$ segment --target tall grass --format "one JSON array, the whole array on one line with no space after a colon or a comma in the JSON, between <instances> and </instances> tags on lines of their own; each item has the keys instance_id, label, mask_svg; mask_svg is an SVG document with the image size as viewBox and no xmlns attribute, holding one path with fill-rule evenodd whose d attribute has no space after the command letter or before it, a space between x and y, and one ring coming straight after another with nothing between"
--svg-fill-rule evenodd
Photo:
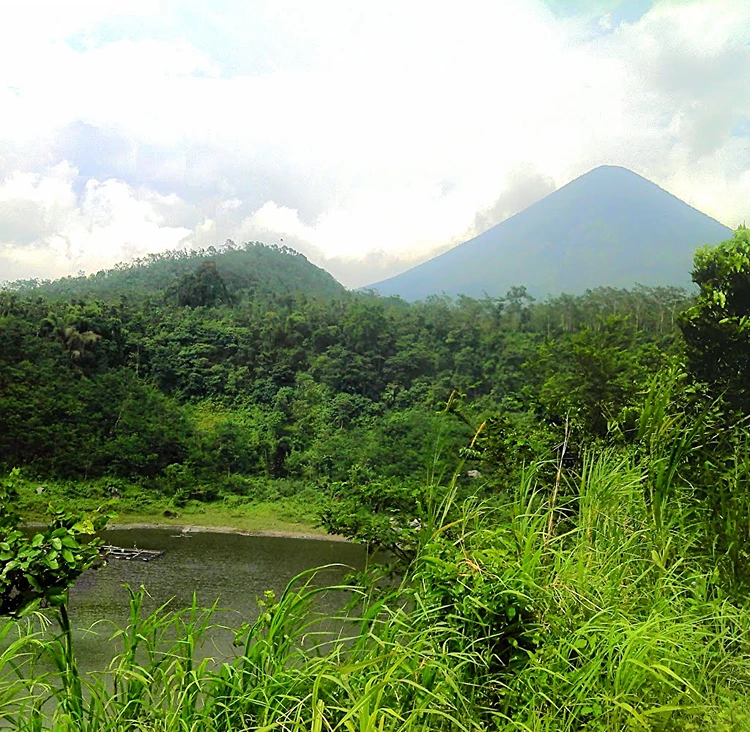
<instances>
[{"instance_id":1,"label":"tall grass","mask_svg":"<svg viewBox=\"0 0 750 732\"><path fill-rule=\"evenodd\" d=\"M258 621L236 631L237 657L198 661L196 651L212 627L212 611L196 607L143 613L143 592L131 591L131 621L115 634L123 648L104 673L80 674L68 633L52 636L23 631L0 657L0 713L5 723L21 730L160 731L301 730L358 732L430 730L519 730L539 732L586 730L750 730L750 610L725 586L715 550L705 546L705 518L691 500L693 489L683 469L702 433L696 427L678 446L670 445L668 414L655 406L651 426L641 435L650 447L637 455L609 449L585 454L578 474L562 474L556 486L544 484L551 472L544 465L531 464L503 501L456 503L454 480L424 519L417 554L399 586L389 591L344 586L328 589L349 600L349 613L333 622L315 615L315 599L319 591L308 572L294 579L280 597L266 596ZM40 654L53 658L53 671L37 672ZM7 625L3 632L8 643L13 631ZM745 479L738 466L734 480Z\"/></svg>"},{"instance_id":2,"label":"tall grass","mask_svg":"<svg viewBox=\"0 0 750 732\"><path fill-rule=\"evenodd\" d=\"M744 700L750 684L750 666L747 655L750 626L748 612L731 604L715 581L715 574L701 565L691 550L695 540L677 519L665 539L665 523L649 508L648 475L623 457L606 453L587 457L578 485L579 518L576 527L556 539L555 546L528 557L523 569L535 582L540 636L535 651L529 655L527 663L507 680L505 716L511 728L538 730L617 729L741 729L723 718L741 717L743 726L750 724L750 709Z\"/></svg>"}]
</instances>

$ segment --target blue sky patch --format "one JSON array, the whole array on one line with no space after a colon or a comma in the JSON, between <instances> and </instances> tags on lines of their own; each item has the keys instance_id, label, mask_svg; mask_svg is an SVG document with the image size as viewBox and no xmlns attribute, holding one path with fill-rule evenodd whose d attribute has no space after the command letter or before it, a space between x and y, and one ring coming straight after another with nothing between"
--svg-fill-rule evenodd
<instances>
[{"instance_id":1,"label":"blue sky patch","mask_svg":"<svg viewBox=\"0 0 750 732\"><path fill-rule=\"evenodd\" d=\"M734 137L750 137L750 118L746 118L742 120L732 129L731 134Z\"/></svg>"},{"instance_id":2,"label":"blue sky patch","mask_svg":"<svg viewBox=\"0 0 750 732\"><path fill-rule=\"evenodd\" d=\"M633 23L640 19L654 4L654 0L544 0L545 4L557 15L561 17L573 17L579 15L609 16L613 29L623 23Z\"/></svg>"}]
</instances>

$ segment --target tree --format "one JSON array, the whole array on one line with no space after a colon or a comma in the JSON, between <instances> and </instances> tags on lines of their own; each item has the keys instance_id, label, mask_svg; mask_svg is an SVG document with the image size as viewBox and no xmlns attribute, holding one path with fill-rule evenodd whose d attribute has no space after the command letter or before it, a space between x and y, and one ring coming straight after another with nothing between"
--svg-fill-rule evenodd
<instances>
[{"instance_id":1,"label":"tree","mask_svg":"<svg viewBox=\"0 0 750 732\"><path fill-rule=\"evenodd\" d=\"M626 317L611 316L602 319L596 328L585 328L575 333L565 335L540 347L537 356L527 363L527 368L539 382L531 391L543 414L561 424L567 415L576 424L592 434L602 436L607 433L609 420L634 399L646 374L659 367L662 359L660 352L653 345L639 340L639 333Z\"/></svg>"},{"instance_id":2,"label":"tree","mask_svg":"<svg viewBox=\"0 0 750 732\"><path fill-rule=\"evenodd\" d=\"M230 299L225 282L217 270L215 260L202 261L196 273L187 273L181 278L176 287L176 293L178 305L192 307L206 306L210 307L220 303L228 304Z\"/></svg>"},{"instance_id":3,"label":"tree","mask_svg":"<svg viewBox=\"0 0 750 732\"><path fill-rule=\"evenodd\" d=\"M741 226L731 239L716 246L700 248L695 255L692 279L701 288L697 303L680 314L679 323L685 342L689 370L695 379L706 384L713 396L723 396L730 408L746 414L750 413L750 230Z\"/></svg>"}]
</instances>

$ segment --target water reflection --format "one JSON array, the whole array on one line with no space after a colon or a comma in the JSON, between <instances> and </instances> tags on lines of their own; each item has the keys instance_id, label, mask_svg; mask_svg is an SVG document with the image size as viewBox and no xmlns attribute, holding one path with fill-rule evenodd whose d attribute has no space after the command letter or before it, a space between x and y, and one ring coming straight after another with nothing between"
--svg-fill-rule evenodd
<instances>
[{"instance_id":1,"label":"water reflection","mask_svg":"<svg viewBox=\"0 0 750 732\"><path fill-rule=\"evenodd\" d=\"M117 546L164 550L164 556L148 562L111 559L105 567L84 572L71 591L70 612L72 623L76 630L76 646L80 663L90 669L104 669L118 649L109 639L115 626L124 627L128 621L128 593L125 586L145 587L149 595L145 609L150 611L169 601L171 609L190 607L194 593L199 606L209 607L217 602L219 608L212 621L235 628L258 617L258 601L268 589L279 595L293 577L308 568L334 564L362 570L366 561L365 550L360 546L339 542L294 538L243 536L234 534L206 533L181 534L173 529L124 529L102 532L103 542ZM206 655L231 655L231 634L213 633ZM313 581L316 586L338 584L349 569L337 566L318 573ZM318 607L324 612L337 613L344 600L339 592L321 596Z\"/></svg>"}]
</instances>

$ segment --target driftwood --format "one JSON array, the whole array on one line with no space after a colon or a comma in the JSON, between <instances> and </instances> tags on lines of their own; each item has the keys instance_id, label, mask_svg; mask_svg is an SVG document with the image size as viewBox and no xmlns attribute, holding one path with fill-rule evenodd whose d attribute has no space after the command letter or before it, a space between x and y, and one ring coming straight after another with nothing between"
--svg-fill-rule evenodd
<instances>
[{"instance_id":1,"label":"driftwood","mask_svg":"<svg viewBox=\"0 0 750 732\"><path fill-rule=\"evenodd\" d=\"M150 561L163 555L165 551L140 549L134 548L130 549L108 545L101 546L101 554L103 558L110 557L118 559L131 560Z\"/></svg>"}]
</instances>

